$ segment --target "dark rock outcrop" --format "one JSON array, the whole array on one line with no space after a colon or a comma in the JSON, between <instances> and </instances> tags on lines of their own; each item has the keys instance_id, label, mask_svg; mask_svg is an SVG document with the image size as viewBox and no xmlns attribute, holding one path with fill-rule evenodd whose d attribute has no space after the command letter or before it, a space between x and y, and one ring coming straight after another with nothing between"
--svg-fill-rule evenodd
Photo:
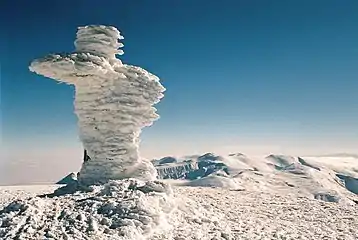
<instances>
[{"instance_id":1,"label":"dark rock outcrop","mask_svg":"<svg viewBox=\"0 0 358 240\"><path fill-rule=\"evenodd\" d=\"M70 184L74 184L72 183L77 182L77 173L73 172L69 174L65 177L60 180L61 181L56 182L56 184L66 185Z\"/></svg>"}]
</instances>

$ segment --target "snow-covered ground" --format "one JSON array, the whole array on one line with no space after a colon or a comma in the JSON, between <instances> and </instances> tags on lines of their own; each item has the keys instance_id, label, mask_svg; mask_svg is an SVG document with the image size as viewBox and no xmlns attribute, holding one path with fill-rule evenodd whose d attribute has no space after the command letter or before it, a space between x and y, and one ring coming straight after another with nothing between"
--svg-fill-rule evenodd
<instances>
[{"instance_id":1,"label":"snow-covered ground","mask_svg":"<svg viewBox=\"0 0 358 240\"><path fill-rule=\"evenodd\" d=\"M149 238L154 240L161 239L183 240L188 239L202 239L206 240L219 239L325 239L336 239L349 240L358 239L358 205L353 206L314 200L306 197L298 197L293 194L279 194L257 191L242 191L223 188L189 187L173 186L174 194L177 207L168 216L167 228ZM57 186L19 186L15 187L0 187L1 202L0 209L15 198L27 198L34 195L52 191ZM94 235L91 239L121 239L114 236Z\"/></svg>"},{"instance_id":2,"label":"snow-covered ground","mask_svg":"<svg viewBox=\"0 0 358 240\"><path fill-rule=\"evenodd\" d=\"M358 239L358 209L357 180L358 159L354 156L324 157L298 157L275 155L264 157L248 157L242 154L230 154L224 157L209 153L204 155L179 158L166 158L154 161L159 173L180 179L164 179L159 182L134 182L129 184L128 180L116 181L96 188L91 192L84 192L50 198L33 198L34 196L52 192L61 185L19 186L0 186L0 239L13 239L17 236L21 236L25 239L129 239L133 240L148 239L152 240L217 239L343 239Z\"/></svg>"}]
</instances>

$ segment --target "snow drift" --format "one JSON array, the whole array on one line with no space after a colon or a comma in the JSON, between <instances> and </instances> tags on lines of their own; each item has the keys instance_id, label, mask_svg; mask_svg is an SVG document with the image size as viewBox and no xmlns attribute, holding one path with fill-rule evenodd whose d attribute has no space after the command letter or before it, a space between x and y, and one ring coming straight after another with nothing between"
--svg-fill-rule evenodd
<instances>
[{"instance_id":1,"label":"snow drift","mask_svg":"<svg viewBox=\"0 0 358 240\"><path fill-rule=\"evenodd\" d=\"M123 38L115 27L101 26L87 26L78 28L77 37L75 42L76 52L67 55L53 54L33 61L30 66L30 70L46 77L75 86L75 112L78 118L78 122L80 138L91 159L83 164L78 180L85 185L104 183L114 179L123 179L131 177L146 180L152 180L156 178L156 172L152 164L147 160L140 158L138 150L139 142L139 136L143 127L149 126L159 117L156 113L156 109L152 105L158 103L163 96L165 89L160 83L158 77L139 67L124 64L114 56L118 54L123 54L123 50L117 50L124 45L117 40Z\"/></svg>"},{"instance_id":2,"label":"snow drift","mask_svg":"<svg viewBox=\"0 0 358 240\"><path fill-rule=\"evenodd\" d=\"M5 240L10 239L90 239L133 240L143 240L152 235L168 229L167 216L175 207L173 200L171 196L172 192L168 186L159 182L145 182L133 179L110 181L104 185L94 186L89 192L78 192L53 198L41 197L37 197L25 200L15 200L0 211L0 238Z\"/></svg>"}]
</instances>

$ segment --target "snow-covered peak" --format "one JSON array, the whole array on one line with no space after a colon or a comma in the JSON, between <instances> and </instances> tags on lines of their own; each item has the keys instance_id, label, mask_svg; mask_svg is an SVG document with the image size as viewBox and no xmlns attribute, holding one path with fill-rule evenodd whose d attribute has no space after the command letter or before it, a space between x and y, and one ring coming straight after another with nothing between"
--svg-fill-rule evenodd
<instances>
[{"instance_id":1,"label":"snow-covered peak","mask_svg":"<svg viewBox=\"0 0 358 240\"><path fill-rule=\"evenodd\" d=\"M231 153L227 156L234 157L246 157L246 155L242 153Z\"/></svg>"},{"instance_id":2,"label":"snow-covered peak","mask_svg":"<svg viewBox=\"0 0 358 240\"><path fill-rule=\"evenodd\" d=\"M219 156L218 156L213 153L209 152L210 153L206 153L198 157L198 161L215 161L219 159L221 157Z\"/></svg>"}]
</instances>

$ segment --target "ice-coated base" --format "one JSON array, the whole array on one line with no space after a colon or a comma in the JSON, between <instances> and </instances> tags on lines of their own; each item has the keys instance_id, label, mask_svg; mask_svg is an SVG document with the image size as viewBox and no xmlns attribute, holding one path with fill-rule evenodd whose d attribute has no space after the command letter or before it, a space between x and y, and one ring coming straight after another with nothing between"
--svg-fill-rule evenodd
<instances>
[{"instance_id":1,"label":"ice-coated base","mask_svg":"<svg viewBox=\"0 0 358 240\"><path fill-rule=\"evenodd\" d=\"M0 239L69 239L78 240L82 239L115 240L144 240L159 232L165 231L168 227L168 216L175 207L175 203L170 186L159 182L144 182L133 179L127 179L120 181L110 181L104 185L92 187L91 191L76 191L75 194L66 194L60 195L54 198L50 197L34 197L23 200L16 200L12 202L3 209L0 209Z\"/></svg>"}]
</instances>

